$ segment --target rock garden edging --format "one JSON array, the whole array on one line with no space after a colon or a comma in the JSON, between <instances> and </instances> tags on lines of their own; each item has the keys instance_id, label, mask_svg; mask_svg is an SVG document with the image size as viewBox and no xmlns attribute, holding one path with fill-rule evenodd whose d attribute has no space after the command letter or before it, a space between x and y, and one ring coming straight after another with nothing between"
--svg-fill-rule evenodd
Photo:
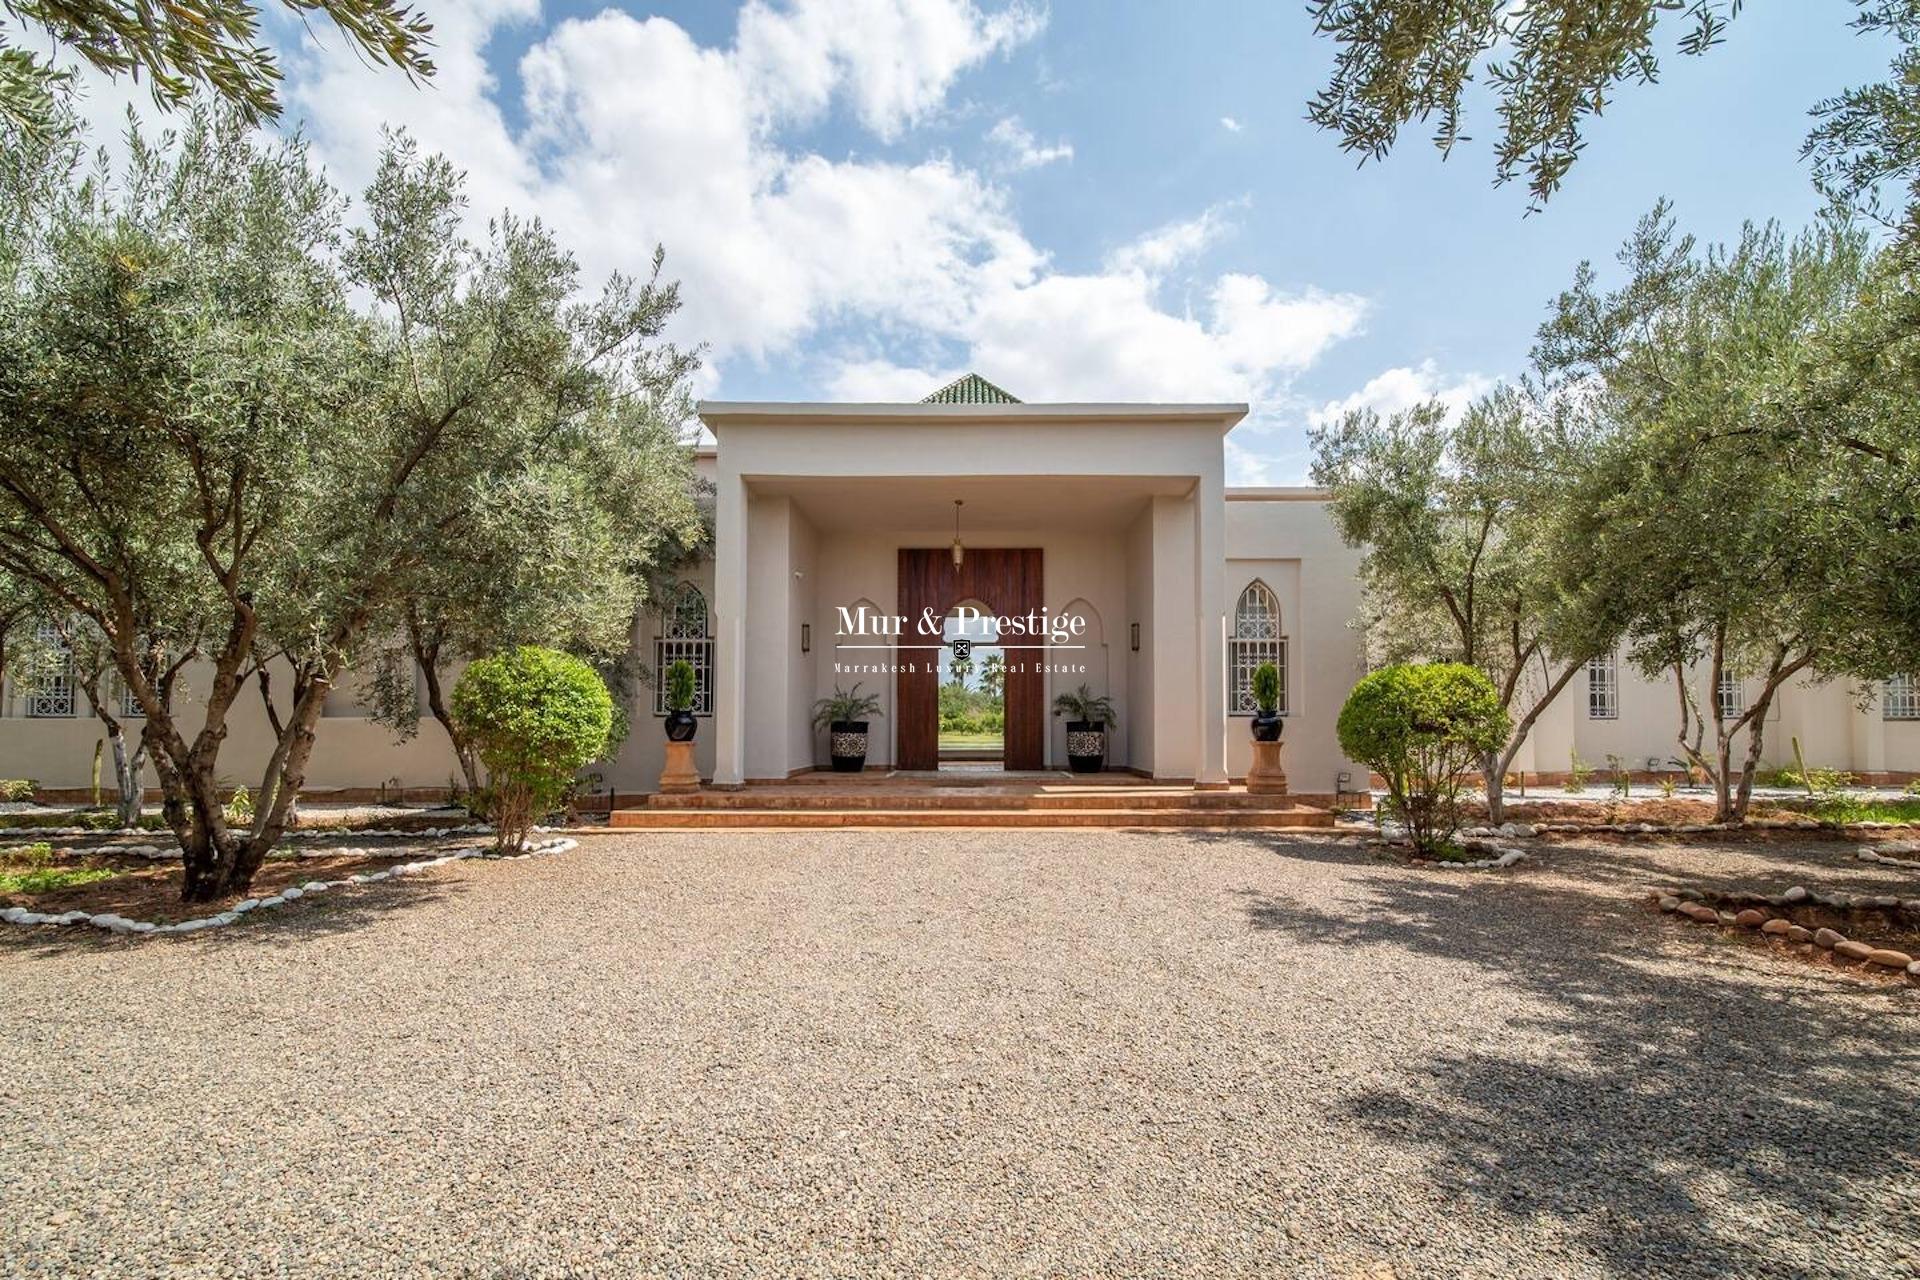
<instances>
[{"instance_id":1,"label":"rock garden edging","mask_svg":"<svg viewBox=\"0 0 1920 1280\"><path fill-rule=\"evenodd\" d=\"M284 832L281 838L288 841L349 837L372 839L434 839L491 832L488 824L467 824L457 826L414 829L331 827L303 828ZM28 840L50 837L79 837L92 836L108 839L161 834L144 828L28 827L0 827L0 840L16 836ZM159 852L157 846L148 844L110 851L145 857L140 851L153 848L159 857L180 857L178 852ZM311 856L335 856L331 854L317 854Z\"/></svg>"},{"instance_id":2,"label":"rock garden edging","mask_svg":"<svg viewBox=\"0 0 1920 1280\"><path fill-rule=\"evenodd\" d=\"M1525 850L1498 845L1483 837L1498 834L1519 838L1531 837L1533 829L1522 824L1507 824L1496 831L1481 829L1461 832L1463 849L1489 854L1481 859L1457 861L1416 858L1410 860L1410 865L1469 870L1494 870L1507 868L1529 857ZM1405 828L1393 823L1381 823L1378 843L1390 846L1408 844L1408 836Z\"/></svg>"},{"instance_id":3,"label":"rock garden edging","mask_svg":"<svg viewBox=\"0 0 1920 1280\"><path fill-rule=\"evenodd\" d=\"M1708 904L1705 895L1695 889L1657 892L1659 910L1704 924L1753 930L1794 943L1807 943L1850 960L1905 974L1908 983L1920 988L1920 960L1895 948L1882 948L1850 938L1828 927L1811 929L1783 916L1772 915L1759 904L1731 912ZM1823 895L1797 885L1779 896L1731 898L1732 902L1751 901L1771 907L1787 907L1804 904L1838 910L1863 907L1890 912L1920 914L1920 899L1904 900L1890 896L1856 898L1845 894ZM1730 895L1719 895L1721 900L1729 900Z\"/></svg>"},{"instance_id":4,"label":"rock garden edging","mask_svg":"<svg viewBox=\"0 0 1920 1280\"><path fill-rule=\"evenodd\" d=\"M1920 860L1908 859L1890 856L1883 849L1901 853L1919 851L1920 847L1909 842L1890 842L1879 849L1871 848L1860 848L1855 855L1860 860L1872 863L1905 869L1920 870Z\"/></svg>"}]
</instances>

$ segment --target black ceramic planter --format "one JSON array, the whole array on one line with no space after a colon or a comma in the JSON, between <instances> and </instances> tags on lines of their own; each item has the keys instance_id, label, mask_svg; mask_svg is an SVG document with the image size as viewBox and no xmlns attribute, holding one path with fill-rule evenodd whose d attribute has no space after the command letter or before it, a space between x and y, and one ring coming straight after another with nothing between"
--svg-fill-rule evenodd
<instances>
[{"instance_id":1,"label":"black ceramic planter","mask_svg":"<svg viewBox=\"0 0 1920 1280\"><path fill-rule=\"evenodd\" d=\"M1281 737L1284 723L1282 716L1272 712L1260 712L1253 717L1251 723L1253 741L1266 742L1278 741Z\"/></svg>"},{"instance_id":2,"label":"black ceramic planter","mask_svg":"<svg viewBox=\"0 0 1920 1280\"><path fill-rule=\"evenodd\" d=\"M830 724L830 762L832 771L855 773L862 772L867 751L869 721L835 721Z\"/></svg>"},{"instance_id":3,"label":"black ceramic planter","mask_svg":"<svg viewBox=\"0 0 1920 1280\"><path fill-rule=\"evenodd\" d=\"M1097 773L1103 769L1106 744L1105 722L1069 721L1066 726L1068 760L1071 771L1077 773Z\"/></svg>"},{"instance_id":4,"label":"black ceramic planter","mask_svg":"<svg viewBox=\"0 0 1920 1280\"><path fill-rule=\"evenodd\" d=\"M663 721L667 740L677 742L692 741L696 735L698 722L694 714L687 710L669 712Z\"/></svg>"}]
</instances>

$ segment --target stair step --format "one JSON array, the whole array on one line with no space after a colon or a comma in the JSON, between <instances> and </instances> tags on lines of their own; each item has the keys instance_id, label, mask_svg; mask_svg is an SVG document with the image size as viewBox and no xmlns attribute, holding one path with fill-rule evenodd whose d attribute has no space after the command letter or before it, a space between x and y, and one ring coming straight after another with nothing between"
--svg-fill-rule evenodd
<instances>
[{"instance_id":1,"label":"stair step","mask_svg":"<svg viewBox=\"0 0 1920 1280\"><path fill-rule=\"evenodd\" d=\"M1043 827L1328 829L1335 825L1333 812L1321 808L1270 806L1261 808L1111 808L1093 809L965 808L910 809L894 808L638 808L614 810L609 826L619 829L783 828Z\"/></svg>"},{"instance_id":2,"label":"stair step","mask_svg":"<svg viewBox=\"0 0 1920 1280\"><path fill-rule=\"evenodd\" d=\"M651 811L752 809L837 810L862 809L903 810L1087 810L1258 809L1299 807L1283 796L1247 794L1243 792L1175 790L1148 792L1132 789L1116 795L1117 788L1102 788L1084 792L1056 792L1028 794L952 791L939 794L885 793L870 794L788 792L773 796L755 788L731 792L706 791L683 794L658 794L647 797L645 807Z\"/></svg>"}]
</instances>

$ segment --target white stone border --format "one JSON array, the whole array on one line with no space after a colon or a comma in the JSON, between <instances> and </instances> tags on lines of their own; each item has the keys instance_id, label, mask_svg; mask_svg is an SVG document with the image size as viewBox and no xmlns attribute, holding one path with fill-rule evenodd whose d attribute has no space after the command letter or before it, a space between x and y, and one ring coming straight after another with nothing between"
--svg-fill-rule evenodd
<instances>
[{"instance_id":1,"label":"white stone border","mask_svg":"<svg viewBox=\"0 0 1920 1280\"><path fill-rule=\"evenodd\" d=\"M1462 847L1470 851L1482 851L1494 856L1468 861L1420 858L1412 858L1409 863L1415 866L1467 870L1495 870L1508 868L1529 857L1525 850L1497 845L1480 836L1494 833L1476 828L1474 832L1462 831ZM1388 846L1407 846L1409 842L1406 828L1397 824L1382 823L1376 843ZM1507 824L1499 833L1518 836L1521 832L1510 832L1507 828L1519 825L1526 836L1534 834L1532 828L1517 824Z\"/></svg>"},{"instance_id":2,"label":"white stone border","mask_svg":"<svg viewBox=\"0 0 1920 1280\"><path fill-rule=\"evenodd\" d=\"M183 934L232 925L251 912L275 907L308 895L350 885L375 883L396 877L415 874L454 862L469 859L511 860L562 853L579 846L575 839L560 838L529 846L519 853L496 854L490 849L476 847L420 861L405 863L370 873L360 873L335 881L313 880L297 886L289 886L270 896L246 899L230 909L212 916L165 924L133 920L111 913L91 914L76 910L59 914L37 913L18 906L0 911L0 922L26 926L47 924L60 925L86 924L118 934L152 935Z\"/></svg>"},{"instance_id":3,"label":"white stone border","mask_svg":"<svg viewBox=\"0 0 1920 1280\"><path fill-rule=\"evenodd\" d=\"M1466 870L1494 870L1508 868L1529 857L1526 851L1475 842L1463 846L1470 849L1483 849L1497 856L1468 861L1454 861L1442 859L1412 859L1413 866Z\"/></svg>"},{"instance_id":4,"label":"white stone border","mask_svg":"<svg viewBox=\"0 0 1920 1280\"><path fill-rule=\"evenodd\" d=\"M1756 906L1732 912L1716 908L1704 901L1704 895L1695 890L1654 891L1659 910L1708 925L1756 930L1792 943L1809 943L1841 958L1903 973L1909 984L1920 988L1920 960L1905 952L1853 940L1831 928L1809 929L1786 917L1772 915ZM1894 911L1920 912L1920 899L1903 901L1889 896L1856 899L1848 894L1823 895L1796 885L1784 894L1764 900L1775 907L1804 903L1842 910L1855 906Z\"/></svg>"},{"instance_id":5,"label":"white stone border","mask_svg":"<svg viewBox=\"0 0 1920 1280\"><path fill-rule=\"evenodd\" d=\"M1856 856L1859 860L1882 865L1905 869L1920 870L1920 860L1905 859L1890 856L1873 848L1863 847L1857 851ZM1900 852L1913 852L1913 848L1908 842L1891 842L1884 847Z\"/></svg>"},{"instance_id":6,"label":"white stone border","mask_svg":"<svg viewBox=\"0 0 1920 1280\"><path fill-rule=\"evenodd\" d=\"M179 861L184 856L177 846L167 847L148 843L135 845L107 845L85 850L88 854L139 858L155 861ZM342 857L386 858L407 856L405 850L381 850L359 846L343 846L336 848L296 850L286 850L284 855L296 858L316 859ZM457 828L437 828L411 832L391 832L379 831L338 833L374 837L405 836L423 840L442 839L458 835L491 833L491 827L482 825ZM288 833L284 838L302 838L311 839L335 833L321 832ZM549 832L553 828L535 827L536 832Z\"/></svg>"}]
</instances>

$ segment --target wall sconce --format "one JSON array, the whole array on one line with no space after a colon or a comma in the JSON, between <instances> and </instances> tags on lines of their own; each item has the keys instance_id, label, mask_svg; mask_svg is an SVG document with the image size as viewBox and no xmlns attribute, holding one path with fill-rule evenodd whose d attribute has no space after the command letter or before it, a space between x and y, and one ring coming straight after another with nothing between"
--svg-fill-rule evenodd
<instances>
[{"instance_id":1,"label":"wall sconce","mask_svg":"<svg viewBox=\"0 0 1920 1280\"><path fill-rule=\"evenodd\" d=\"M1130 625L1130 650L1137 653L1140 649L1140 624L1133 621Z\"/></svg>"},{"instance_id":2,"label":"wall sconce","mask_svg":"<svg viewBox=\"0 0 1920 1280\"><path fill-rule=\"evenodd\" d=\"M800 632L800 649L803 654L809 653L811 646L811 628L810 623L802 622Z\"/></svg>"}]
</instances>

